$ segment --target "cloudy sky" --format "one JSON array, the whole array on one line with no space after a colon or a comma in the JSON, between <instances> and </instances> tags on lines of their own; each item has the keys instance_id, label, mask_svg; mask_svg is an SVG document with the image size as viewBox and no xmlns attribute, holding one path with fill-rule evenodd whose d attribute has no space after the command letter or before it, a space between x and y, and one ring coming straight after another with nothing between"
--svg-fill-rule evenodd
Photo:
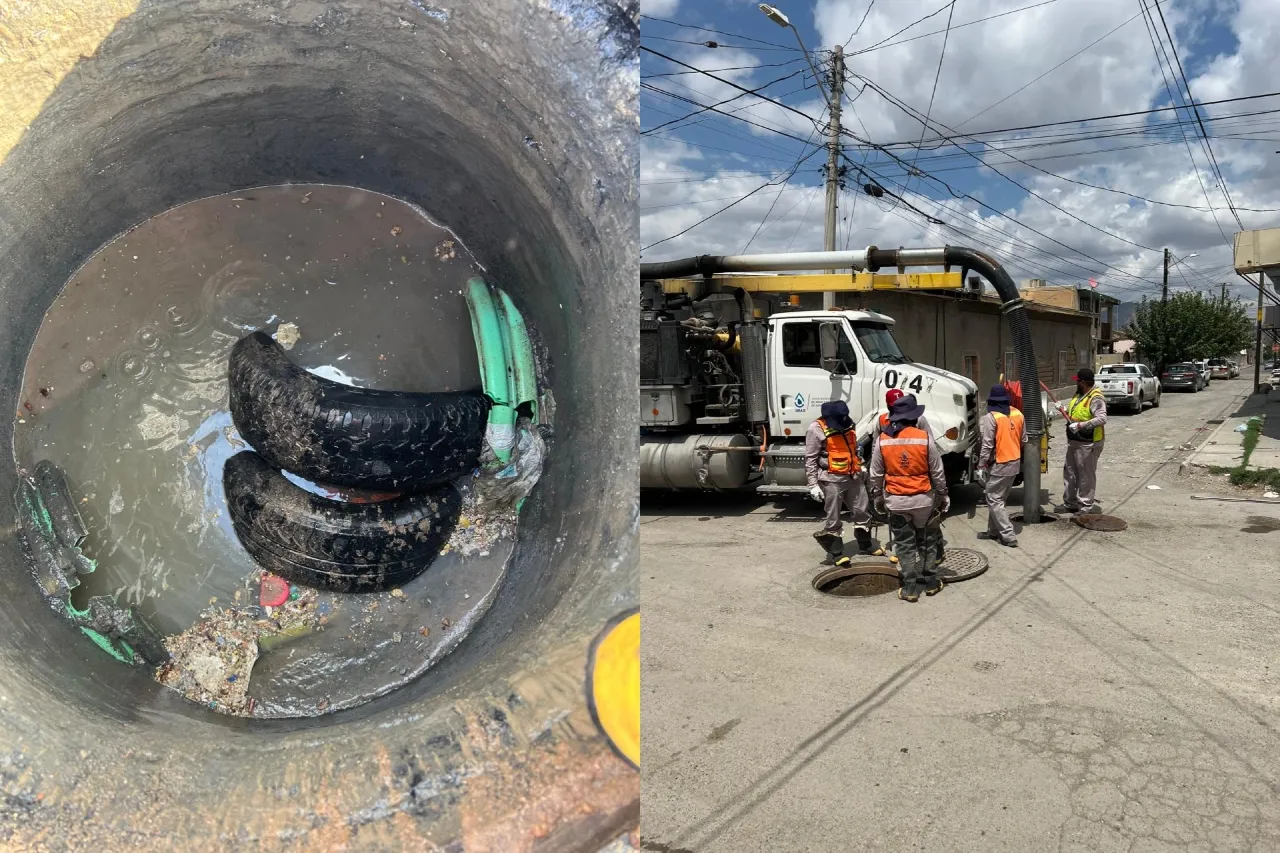
<instances>
[{"instance_id":1,"label":"cloudy sky","mask_svg":"<svg viewBox=\"0 0 1280 853\"><path fill-rule=\"evenodd\" d=\"M1153 0L1122 0L779 0L824 74L832 46L844 45L847 71L844 111L847 191L841 194L837 248L963 244L994 251L1019 279L1034 277L1071 285L1097 279L1102 290L1129 300L1159 293L1161 250L1168 245L1179 259L1169 280L1173 289L1206 289L1225 280L1240 296L1250 292L1231 271L1230 239L1240 227L1223 194L1219 173L1245 229L1280 226L1280 95L1201 107L1208 146L1193 115L1184 109L1083 122L1087 118L1173 107L1186 93L1178 62L1198 103L1280 92L1280 77L1268 72L1280 34L1277 0L1164 0L1159 7L1173 39L1172 47ZM747 0L641 0L642 34L643 53L641 208L643 259L649 261L699 254L821 249L823 245L823 177L826 104L791 30L777 26ZM791 109L747 95L729 84L756 90ZM737 117L709 112L679 121L706 104ZM875 199L861 189L870 182L887 191ZM670 60L716 73L719 81Z\"/></svg>"}]
</instances>

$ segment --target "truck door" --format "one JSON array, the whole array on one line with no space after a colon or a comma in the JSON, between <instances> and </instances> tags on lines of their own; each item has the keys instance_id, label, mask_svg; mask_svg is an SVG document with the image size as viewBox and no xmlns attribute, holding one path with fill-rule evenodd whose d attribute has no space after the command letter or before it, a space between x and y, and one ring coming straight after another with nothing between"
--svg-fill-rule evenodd
<instances>
[{"instance_id":1,"label":"truck door","mask_svg":"<svg viewBox=\"0 0 1280 853\"><path fill-rule=\"evenodd\" d=\"M772 363L775 374L772 385L778 414L773 427L773 434L781 437L802 438L810 423L820 415L821 403L838 398L847 402L856 420L862 401L855 393L859 365L856 350L840 318L824 319L798 318L780 320L777 334L773 335Z\"/></svg>"}]
</instances>

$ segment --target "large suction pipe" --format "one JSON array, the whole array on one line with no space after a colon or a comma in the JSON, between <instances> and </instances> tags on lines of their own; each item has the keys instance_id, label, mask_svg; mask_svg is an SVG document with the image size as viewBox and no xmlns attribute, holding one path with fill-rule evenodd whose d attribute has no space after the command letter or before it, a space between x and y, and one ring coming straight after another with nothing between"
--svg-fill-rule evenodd
<instances>
[{"instance_id":1,"label":"large suction pipe","mask_svg":"<svg viewBox=\"0 0 1280 853\"><path fill-rule=\"evenodd\" d=\"M670 261L640 264L640 278L644 280L739 272L773 272L813 269L849 269L873 272L883 268L931 266L960 267L963 278L968 271L976 272L990 282L1003 302L1003 312L1007 318L1013 342L1023 394L1026 435L1023 457L1024 497L1024 523L1036 523L1040 515L1040 439L1045 428L1038 369L1025 305L1012 278L996 260L981 252L969 248L952 246L920 249L880 249L873 246L864 250L727 256L705 255Z\"/></svg>"}]
</instances>

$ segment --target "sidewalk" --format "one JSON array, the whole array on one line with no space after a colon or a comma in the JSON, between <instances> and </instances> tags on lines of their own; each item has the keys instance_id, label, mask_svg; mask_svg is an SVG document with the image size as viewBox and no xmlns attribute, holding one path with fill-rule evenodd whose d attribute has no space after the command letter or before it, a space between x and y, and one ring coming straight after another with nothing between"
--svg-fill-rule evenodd
<instances>
[{"instance_id":1,"label":"sidewalk","mask_svg":"<svg viewBox=\"0 0 1280 853\"><path fill-rule=\"evenodd\" d=\"M1208 438L1186 461L1191 465L1231 468L1237 467L1243 459L1244 431L1236 431L1251 418L1259 416L1264 418L1263 427L1257 444L1249 460L1248 469L1280 468L1280 393L1266 394L1253 394L1245 400L1235 414L1227 418L1210 434Z\"/></svg>"}]
</instances>

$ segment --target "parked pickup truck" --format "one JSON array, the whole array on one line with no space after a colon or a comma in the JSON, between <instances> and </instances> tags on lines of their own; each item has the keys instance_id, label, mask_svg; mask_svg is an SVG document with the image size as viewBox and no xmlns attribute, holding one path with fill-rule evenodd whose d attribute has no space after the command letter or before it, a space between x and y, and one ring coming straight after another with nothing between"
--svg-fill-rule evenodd
<instances>
[{"instance_id":1,"label":"parked pickup truck","mask_svg":"<svg viewBox=\"0 0 1280 853\"><path fill-rule=\"evenodd\" d=\"M1145 364L1124 363L1103 366L1096 374L1097 386L1102 392L1110 410L1124 408L1136 413L1141 413L1144 404L1149 403L1155 408L1159 406L1161 390L1159 380Z\"/></svg>"}]
</instances>

